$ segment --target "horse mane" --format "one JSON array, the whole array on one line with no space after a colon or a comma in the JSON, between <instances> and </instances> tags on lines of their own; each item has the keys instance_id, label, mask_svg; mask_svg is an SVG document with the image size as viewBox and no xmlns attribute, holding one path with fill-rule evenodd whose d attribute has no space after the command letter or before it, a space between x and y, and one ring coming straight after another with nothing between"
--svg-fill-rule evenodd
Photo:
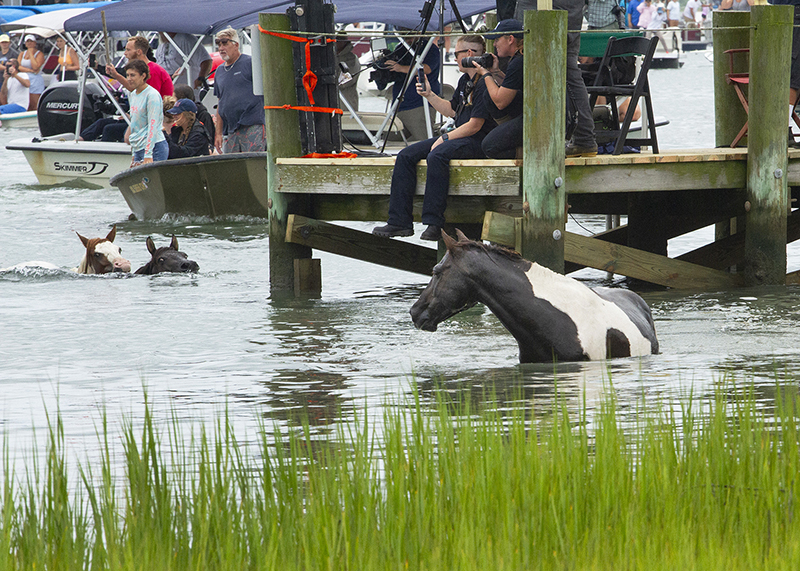
<instances>
[{"instance_id":1,"label":"horse mane","mask_svg":"<svg viewBox=\"0 0 800 571\"><path fill-rule=\"evenodd\" d=\"M516 250L492 243L486 243L470 240L461 239L452 246L467 250L482 251L490 256L495 254L505 258L512 262L520 262L525 260Z\"/></svg>"},{"instance_id":2,"label":"horse mane","mask_svg":"<svg viewBox=\"0 0 800 571\"><path fill-rule=\"evenodd\" d=\"M107 241L105 238L90 238L87 242L85 251L77 269L77 273L84 274L97 273L96 269L90 260L89 253L94 251L96 247L100 242Z\"/></svg>"}]
</instances>

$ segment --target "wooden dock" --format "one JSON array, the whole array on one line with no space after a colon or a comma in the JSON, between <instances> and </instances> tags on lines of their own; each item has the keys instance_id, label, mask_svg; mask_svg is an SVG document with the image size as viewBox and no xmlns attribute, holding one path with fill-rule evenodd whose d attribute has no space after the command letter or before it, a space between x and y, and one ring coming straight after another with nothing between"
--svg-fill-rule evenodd
<instances>
[{"instance_id":1,"label":"wooden dock","mask_svg":"<svg viewBox=\"0 0 800 571\"><path fill-rule=\"evenodd\" d=\"M464 160L451 162L451 184L446 215L449 228L457 226L470 235L516 248L526 257L563 273L587 266L670 287L693 289L720 289L757 284L795 283L797 276L786 276L786 244L800 237L800 217L791 212L790 190L800 187L800 150L786 150L786 102L788 98L788 60L777 55L791 42L791 9L783 6L754 6L751 13L715 13L715 74L727 73L727 62L716 50L750 45L752 76L764 78L750 89L750 131L739 149L726 146L747 119L731 88L716 86L717 109L730 110L717 115L716 136L720 148L565 159L563 150L564 66L563 46L566 41L566 13L542 10L526 13L525 71L527 80L550 88L525 91L525 113L533 119L525 124L523 160ZM438 251L399 240L386 240L329 223L333 221L386 221L393 158L316 159L299 157L299 142L286 134L296 131L297 113L283 110L267 110L271 282L274 290L313 291L320 285L319 264L310 260L313 248L430 276ZM567 214L627 214L628 224L590 238L565 232ZM667 258L667 240L712 224L718 227L715 242L675 259ZM272 63L270 85L265 84L265 104L279 105L294 97L291 73L277 81ZM286 57L286 42L262 34L262 61L274 62ZM261 14L261 26L267 30L289 29L285 16ZM427 166L419 164L415 216L419 216Z\"/></svg>"}]
</instances>

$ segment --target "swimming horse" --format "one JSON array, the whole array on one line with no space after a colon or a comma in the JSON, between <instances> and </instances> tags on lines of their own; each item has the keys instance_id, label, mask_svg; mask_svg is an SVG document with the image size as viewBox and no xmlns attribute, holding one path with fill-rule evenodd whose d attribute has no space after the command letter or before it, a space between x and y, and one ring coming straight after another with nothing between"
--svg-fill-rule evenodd
<instances>
[{"instance_id":1,"label":"swimming horse","mask_svg":"<svg viewBox=\"0 0 800 571\"><path fill-rule=\"evenodd\" d=\"M442 231L447 253L433 271L432 279L410 311L415 327L434 332L439 323L479 302L485 304L518 341L520 362L576 361L657 354L659 346L650 309L642 298L629 290L598 287L590 288L573 279L526 260L514 251L469 240L463 233L457 230L458 242Z\"/></svg>"},{"instance_id":2,"label":"swimming horse","mask_svg":"<svg viewBox=\"0 0 800 571\"><path fill-rule=\"evenodd\" d=\"M131 263L121 255L121 248L113 243L116 235L116 226L114 226L105 238L94 238L88 239L76 232L86 249L78 267L73 270L81 274L104 274L114 272L131 272Z\"/></svg>"},{"instance_id":3,"label":"swimming horse","mask_svg":"<svg viewBox=\"0 0 800 571\"><path fill-rule=\"evenodd\" d=\"M188 259L187 255L183 252L179 251L178 242L174 235L173 235L169 246L158 248L157 249L151 237L146 238L146 246L151 255L151 259L148 263L136 270L135 274L151 275L164 272L179 273L196 273L199 269L199 265L194 261Z\"/></svg>"}]
</instances>

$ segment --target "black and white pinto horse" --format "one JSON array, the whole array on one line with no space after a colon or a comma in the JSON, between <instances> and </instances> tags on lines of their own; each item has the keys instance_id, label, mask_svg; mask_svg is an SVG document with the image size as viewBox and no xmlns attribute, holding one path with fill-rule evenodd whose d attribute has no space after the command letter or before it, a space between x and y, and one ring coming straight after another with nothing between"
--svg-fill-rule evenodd
<instances>
[{"instance_id":1,"label":"black and white pinto horse","mask_svg":"<svg viewBox=\"0 0 800 571\"><path fill-rule=\"evenodd\" d=\"M146 244L147 248L151 255L151 259L148 263L136 270L135 274L151 275L165 272L176 273L196 273L199 269L199 265L194 261L188 259L187 255L183 252L179 251L178 242L174 235L173 235L169 246L157 248L154 243L151 237L147 237Z\"/></svg>"},{"instance_id":2,"label":"black and white pinto horse","mask_svg":"<svg viewBox=\"0 0 800 571\"><path fill-rule=\"evenodd\" d=\"M520 362L579 361L656 354L659 348L651 312L645 301L635 293L625 289L589 288L572 278L564 276L524 259L516 252L470 240L457 229L458 242L442 231L447 253L433 271L432 279L410 311L415 327L434 332L439 323L479 302L485 304L518 341Z\"/></svg>"}]
</instances>

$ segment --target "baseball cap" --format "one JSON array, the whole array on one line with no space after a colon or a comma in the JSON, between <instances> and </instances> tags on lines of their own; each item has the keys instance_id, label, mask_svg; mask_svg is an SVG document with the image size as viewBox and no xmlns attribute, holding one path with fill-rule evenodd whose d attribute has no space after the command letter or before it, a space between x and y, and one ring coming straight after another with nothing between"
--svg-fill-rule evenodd
<instances>
[{"instance_id":1,"label":"baseball cap","mask_svg":"<svg viewBox=\"0 0 800 571\"><path fill-rule=\"evenodd\" d=\"M7 34L3 34L1 35L0 36L0 42L10 42L10 39L8 35Z\"/></svg>"},{"instance_id":2,"label":"baseball cap","mask_svg":"<svg viewBox=\"0 0 800 571\"><path fill-rule=\"evenodd\" d=\"M176 115L183 112L189 111L197 114L197 109L196 104L192 101L188 99L179 99L173 107L166 111L166 113L172 115Z\"/></svg>"},{"instance_id":3,"label":"baseball cap","mask_svg":"<svg viewBox=\"0 0 800 571\"><path fill-rule=\"evenodd\" d=\"M499 22L492 31L484 34L484 37L488 39L496 39L505 35L511 35L516 38L520 39L524 38L523 24L519 20L513 19L507 19Z\"/></svg>"},{"instance_id":4,"label":"baseball cap","mask_svg":"<svg viewBox=\"0 0 800 571\"><path fill-rule=\"evenodd\" d=\"M35 36L31 34L28 34L24 36L23 42L26 42L30 40L37 41L37 40Z\"/></svg>"}]
</instances>

